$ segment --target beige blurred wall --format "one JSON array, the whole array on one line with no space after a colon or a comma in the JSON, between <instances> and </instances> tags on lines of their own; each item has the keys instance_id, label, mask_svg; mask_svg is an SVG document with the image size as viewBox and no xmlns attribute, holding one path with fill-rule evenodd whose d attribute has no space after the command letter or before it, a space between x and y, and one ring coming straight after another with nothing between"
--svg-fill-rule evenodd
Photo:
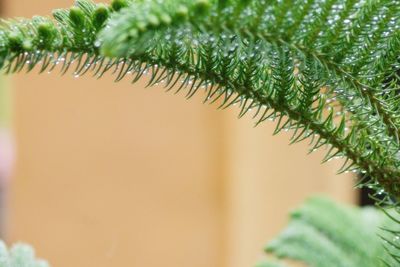
<instances>
[{"instance_id":1,"label":"beige blurred wall","mask_svg":"<svg viewBox=\"0 0 400 267\"><path fill-rule=\"evenodd\" d=\"M237 121L237 109L218 111L215 106L203 105L199 96L187 102L184 97L164 93L161 87L143 89L144 82L133 85L126 81L115 84L110 76L100 80L89 77L74 79L71 74L64 76L32 73L15 75L13 79L14 95L14 123L18 149L18 161L12 183L8 223L9 241L25 241L34 245L39 255L49 259L54 267L107 267L111 266L154 267L244 267L251 266L261 257L263 245L281 230L287 220L287 213L312 193L326 193L341 201L354 202L355 197L351 177L335 175L338 162L319 165L324 151L307 156L307 142L288 147L288 134L284 133L273 137L274 123L268 122L256 128L249 117ZM31 16L35 14L47 14L54 8L71 6L71 1L39 0L7 0L7 16Z\"/></svg>"}]
</instances>

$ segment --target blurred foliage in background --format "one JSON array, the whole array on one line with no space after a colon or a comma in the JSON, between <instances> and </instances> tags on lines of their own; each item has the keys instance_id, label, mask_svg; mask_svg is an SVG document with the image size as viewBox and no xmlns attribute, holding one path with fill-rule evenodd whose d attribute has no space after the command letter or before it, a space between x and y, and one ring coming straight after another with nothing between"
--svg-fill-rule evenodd
<instances>
[{"instance_id":1,"label":"blurred foliage in background","mask_svg":"<svg viewBox=\"0 0 400 267\"><path fill-rule=\"evenodd\" d=\"M387 231L396 227L396 223L380 210L372 207L359 208L336 203L326 197L314 197L309 199L299 208L292 212L289 225L278 237L267 245L266 251L280 258L298 260L307 264L307 266L320 267L364 267L397 266L394 258L390 255L392 249L400 246L400 238L388 239ZM270 267L287 266L283 263L265 262L260 264L256 267ZM385 246L381 246L383 238Z\"/></svg>"}]
</instances>

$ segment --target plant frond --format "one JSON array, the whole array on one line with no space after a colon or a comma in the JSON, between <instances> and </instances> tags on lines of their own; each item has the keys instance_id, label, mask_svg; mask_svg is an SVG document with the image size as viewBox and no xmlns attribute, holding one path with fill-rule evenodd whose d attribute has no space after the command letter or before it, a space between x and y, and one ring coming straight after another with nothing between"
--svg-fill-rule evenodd
<instances>
[{"instance_id":1,"label":"plant frond","mask_svg":"<svg viewBox=\"0 0 400 267\"><path fill-rule=\"evenodd\" d=\"M393 226L394 223L380 211L371 207L363 208L350 207L337 204L331 200L323 197L315 197L309 199L299 208L292 213L289 224L285 230L275 239L267 245L266 251L279 258L298 260L307 264L318 267L331 266L341 266L345 267L356 266L397 266L397 261L393 256L394 250L400 243L398 237L390 240L385 237L384 231L376 229L380 227ZM386 249L381 245L381 241L379 235L387 243Z\"/></svg>"},{"instance_id":2,"label":"plant frond","mask_svg":"<svg viewBox=\"0 0 400 267\"><path fill-rule=\"evenodd\" d=\"M13 245L9 250L4 242L0 241L0 266L5 267L45 267L49 267L49 265L46 261L39 259L35 259L35 253L32 247L24 244L17 244Z\"/></svg>"},{"instance_id":3,"label":"plant frond","mask_svg":"<svg viewBox=\"0 0 400 267\"><path fill-rule=\"evenodd\" d=\"M311 151L329 144L338 152L326 156L328 161L331 157L346 156L350 162L341 171L355 171L359 169L377 179L386 191L394 195L400 195L400 188L393 186L400 178L397 138L391 135L390 129L396 128L394 117L388 125L381 94L368 95L369 89L359 88L366 80L352 75L348 65L333 63L331 57L323 55L320 46L304 49L305 40L322 40L320 34L325 21L331 19L329 11L335 8L335 2L310 1L303 11L296 15L288 12L287 1L275 5L273 9L262 1L256 4L251 1L231 1L225 3L205 0L189 1L114 1L110 6L79 0L72 9L56 10L54 14L57 24L47 18L36 17L31 20L5 21L0 32L2 62L7 72L30 71L37 65L41 65L40 72L51 71L61 64L61 72L66 73L74 65L73 74L79 76L91 71L98 77L110 71L117 75L117 82L133 73L133 83L146 73L152 74L148 86L164 82L169 90L178 87L177 92L186 89L188 99L202 89L207 96L206 101L220 102L220 109L239 104L241 116L256 108L257 123L270 119L278 121L275 134L283 130L294 130L292 143L311 136ZM263 14L269 14L274 22L283 26L293 19L300 23L299 30L288 36L276 29L260 16L256 16L260 21L252 21L251 15L256 7L261 9ZM317 5L323 12L312 20L304 13ZM346 17L353 5L349 5L344 11ZM217 19L221 20L219 26L212 26ZM286 40L295 40L292 44ZM393 41L391 45L398 45Z\"/></svg>"}]
</instances>

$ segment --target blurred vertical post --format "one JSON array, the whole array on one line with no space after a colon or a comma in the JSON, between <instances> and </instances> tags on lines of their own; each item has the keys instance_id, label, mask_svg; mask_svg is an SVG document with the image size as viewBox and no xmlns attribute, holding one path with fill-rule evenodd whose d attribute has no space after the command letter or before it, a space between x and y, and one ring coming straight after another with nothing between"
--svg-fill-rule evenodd
<instances>
[{"instance_id":1,"label":"blurred vertical post","mask_svg":"<svg viewBox=\"0 0 400 267\"><path fill-rule=\"evenodd\" d=\"M12 133L11 128L11 93L9 90L4 78L0 76L0 239L5 239L5 219L7 203L7 196L8 186L14 159L14 149Z\"/></svg>"}]
</instances>

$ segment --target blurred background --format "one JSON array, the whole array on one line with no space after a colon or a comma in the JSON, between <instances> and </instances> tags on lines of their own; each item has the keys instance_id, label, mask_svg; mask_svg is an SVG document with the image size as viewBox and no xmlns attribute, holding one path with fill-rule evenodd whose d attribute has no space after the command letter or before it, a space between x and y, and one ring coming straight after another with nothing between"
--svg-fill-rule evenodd
<instances>
[{"instance_id":1,"label":"blurred background","mask_svg":"<svg viewBox=\"0 0 400 267\"><path fill-rule=\"evenodd\" d=\"M355 178L350 175L334 175L341 162L334 161L321 165L324 150L307 156L307 142L288 147L289 134L272 135L275 123L267 122L255 128L251 116L237 120L238 111L233 108L221 111L214 105L203 105L201 94L188 101L182 96L164 93L162 87L144 88L145 80L132 86L128 79L115 85L110 74L99 81L89 76L76 79L70 74L62 77L57 73L40 75L33 73L15 75L3 82L1 92L0 156L5 171L15 161L11 174L0 170L1 184L1 236L8 242L24 241L34 245L39 256L48 259L53 267L107 267L111 266L152 267L250 267L262 257L262 247L284 227L288 213L308 196L315 194L326 194L341 202L357 203L359 198L353 187ZM3 17L30 17L37 14L48 15L52 9L71 6L74 0L0 0Z\"/></svg>"}]
</instances>

